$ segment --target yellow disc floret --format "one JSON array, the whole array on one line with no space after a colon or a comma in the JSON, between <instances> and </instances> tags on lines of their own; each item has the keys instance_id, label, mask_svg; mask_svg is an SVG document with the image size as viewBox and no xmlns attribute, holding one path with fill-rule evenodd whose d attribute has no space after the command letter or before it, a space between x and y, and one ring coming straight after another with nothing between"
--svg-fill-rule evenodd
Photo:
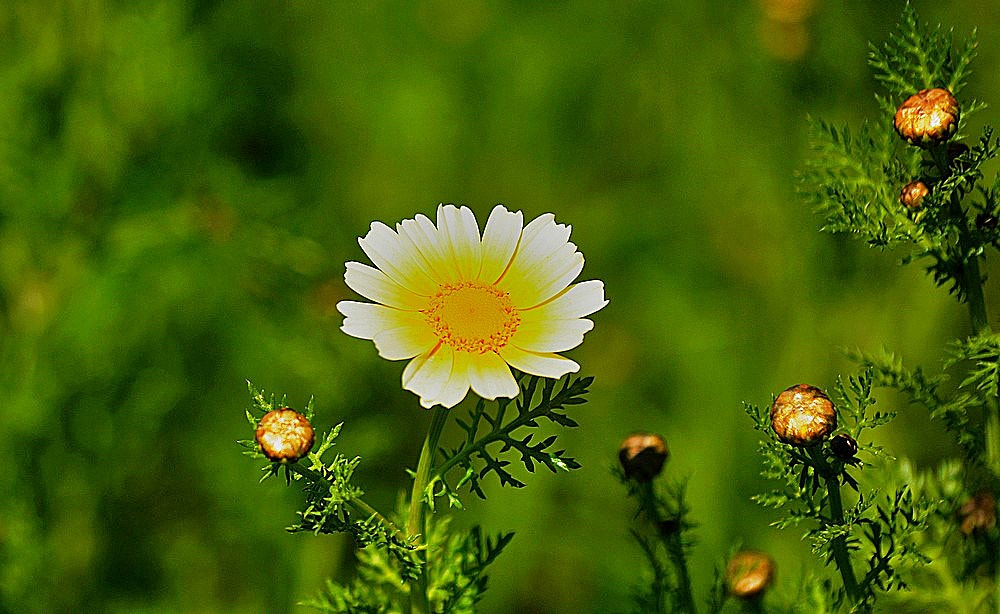
<instances>
[{"instance_id":1,"label":"yellow disc floret","mask_svg":"<svg viewBox=\"0 0 1000 614\"><path fill-rule=\"evenodd\" d=\"M422 311L438 338L455 350L479 353L495 352L507 345L519 326L521 319L507 292L495 286L476 281L463 281L442 285L439 292L432 297L427 308Z\"/></svg>"}]
</instances>

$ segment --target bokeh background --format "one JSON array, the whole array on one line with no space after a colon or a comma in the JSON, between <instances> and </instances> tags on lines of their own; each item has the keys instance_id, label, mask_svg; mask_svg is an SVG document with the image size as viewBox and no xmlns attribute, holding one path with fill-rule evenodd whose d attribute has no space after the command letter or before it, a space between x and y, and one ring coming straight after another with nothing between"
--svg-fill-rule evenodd
<instances>
[{"instance_id":1,"label":"bokeh background","mask_svg":"<svg viewBox=\"0 0 1000 614\"><path fill-rule=\"evenodd\" d=\"M779 590L794 591L809 553L796 531L778 532L748 497L762 490L754 431L742 408L801 381L826 386L851 367L840 348L888 349L935 370L945 340L967 331L966 314L916 266L900 269L897 258L818 231L819 222L795 192L794 172L807 157L806 115L857 125L867 117L879 122L865 45L892 32L903 2L849 0L710 0L662 2L497 2L437 0L410 2L63 1L9 0L0 7L0 553L0 612L293 612L329 578L350 579L353 546L339 537L286 534L301 494L274 481L258 485L259 466L242 456L234 441L251 436L244 417L247 378L301 406L315 394L319 426L346 421L338 450L364 457L357 480L377 507L391 508L415 461L430 417L398 383L403 364L379 360L371 344L342 334L335 303L352 295L342 281L344 261L365 259L356 241L374 218L392 223L445 202L466 203L483 219L497 201L532 217L554 211L588 258L582 279L603 278L610 300L583 346L569 353L597 378L588 404L572 412L582 427L562 435L563 446L585 466L570 475L537 474L518 492L489 483L490 500L458 513L458 521L518 535L493 569L483 612L610 612L623 610L643 565L627 531L634 510L611 473L618 442L633 429L662 431L673 450L668 474L687 478L698 542L691 561L699 602L711 580L713 567L735 541L771 552L779 562ZM999 100L1000 15L992 0L914 2L924 19L980 33L980 57L967 93L994 103ZM897 452L926 467L953 451L918 409L904 412L881 436Z\"/></svg>"}]
</instances>

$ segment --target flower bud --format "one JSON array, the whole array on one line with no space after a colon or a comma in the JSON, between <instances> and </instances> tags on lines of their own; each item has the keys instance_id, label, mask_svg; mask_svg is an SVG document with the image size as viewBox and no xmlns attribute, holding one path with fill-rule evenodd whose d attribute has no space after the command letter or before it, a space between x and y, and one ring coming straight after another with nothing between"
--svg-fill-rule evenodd
<instances>
[{"instance_id":1,"label":"flower bud","mask_svg":"<svg viewBox=\"0 0 1000 614\"><path fill-rule=\"evenodd\" d=\"M858 445L855 439L845 433L840 433L832 438L829 445L830 449L834 456L843 461L847 461L855 457L858 451Z\"/></svg>"},{"instance_id":2,"label":"flower bud","mask_svg":"<svg viewBox=\"0 0 1000 614\"><path fill-rule=\"evenodd\" d=\"M919 209L923 200L929 193L928 187L921 180L915 180L906 184L902 189L899 198L900 202L905 206L911 209Z\"/></svg>"},{"instance_id":3,"label":"flower bud","mask_svg":"<svg viewBox=\"0 0 1000 614\"><path fill-rule=\"evenodd\" d=\"M619 459L627 478L642 482L649 482L660 473L669 454L665 440L661 435L653 433L634 433L623 440L619 449Z\"/></svg>"},{"instance_id":4,"label":"flower bud","mask_svg":"<svg viewBox=\"0 0 1000 614\"><path fill-rule=\"evenodd\" d=\"M897 110L894 117L894 125L898 134L912 145L924 146L945 141L956 131L960 113L959 104L948 90L940 88L922 90L909 97Z\"/></svg>"},{"instance_id":5,"label":"flower bud","mask_svg":"<svg viewBox=\"0 0 1000 614\"><path fill-rule=\"evenodd\" d=\"M268 412L262 417L256 430L255 438L265 456L273 462L290 463L298 460L308 454L314 444L314 431L308 420L302 415L289 408L282 408Z\"/></svg>"},{"instance_id":6,"label":"flower bud","mask_svg":"<svg viewBox=\"0 0 1000 614\"><path fill-rule=\"evenodd\" d=\"M991 531L996 525L996 501L992 492L984 490L965 502L959 510L961 520L960 531L967 536L978 531Z\"/></svg>"},{"instance_id":7,"label":"flower bud","mask_svg":"<svg viewBox=\"0 0 1000 614\"><path fill-rule=\"evenodd\" d=\"M827 395L817 387L804 384L800 384L784 390L775 400L770 411L771 427L782 442L801 447L810 446L823 441L837 426L836 410Z\"/></svg>"},{"instance_id":8,"label":"flower bud","mask_svg":"<svg viewBox=\"0 0 1000 614\"><path fill-rule=\"evenodd\" d=\"M766 554L758 551L746 550L738 553L730 560L726 568L725 581L730 595L740 599L748 600L760 597L773 581L775 569L774 560Z\"/></svg>"}]
</instances>

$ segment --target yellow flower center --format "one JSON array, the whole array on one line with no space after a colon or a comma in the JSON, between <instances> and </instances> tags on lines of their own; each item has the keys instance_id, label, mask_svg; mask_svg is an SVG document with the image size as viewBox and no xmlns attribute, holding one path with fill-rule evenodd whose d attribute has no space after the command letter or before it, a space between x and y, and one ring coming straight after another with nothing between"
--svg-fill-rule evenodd
<instances>
[{"instance_id":1,"label":"yellow flower center","mask_svg":"<svg viewBox=\"0 0 1000 614\"><path fill-rule=\"evenodd\" d=\"M504 347L515 333L521 321L519 314L511 301L508 293L494 286L477 281L465 281L442 285L438 293L432 297L428 306L422 312L440 340L456 350L479 353L494 352Z\"/></svg>"}]
</instances>

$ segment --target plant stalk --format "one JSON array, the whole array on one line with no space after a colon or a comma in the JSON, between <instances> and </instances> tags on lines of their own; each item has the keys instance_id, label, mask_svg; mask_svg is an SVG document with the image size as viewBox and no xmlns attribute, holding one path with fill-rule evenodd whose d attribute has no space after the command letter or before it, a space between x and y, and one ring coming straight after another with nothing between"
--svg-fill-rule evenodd
<instances>
[{"instance_id":1,"label":"plant stalk","mask_svg":"<svg viewBox=\"0 0 1000 614\"><path fill-rule=\"evenodd\" d=\"M418 547L426 545L424 516L425 508L424 496L431 472L432 464L438 448L438 443L449 414L449 410L438 405L434 410L430 426L421 451L414 477L406 529L407 535L411 538L422 536L413 543ZM416 614L428 614L430 610L427 592L427 575L426 570L427 554L425 549L424 564L417 580L410 582L410 612Z\"/></svg>"},{"instance_id":2,"label":"plant stalk","mask_svg":"<svg viewBox=\"0 0 1000 614\"><path fill-rule=\"evenodd\" d=\"M973 335L987 334L991 333L983 290L984 281L980 271L978 255L973 252L969 237L971 229L958 192L954 192L951 197L949 207L959 229L958 245L962 267L962 279L958 280L965 292L965 298L969 311ZM986 398L984 407L985 421L985 464L995 480L1000 478L1000 402L997 397L1000 393L1000 381L995 392ZM949 162L946 145L940 145L932 150L931 154L938 168L945 177L949 174Z\"/></svg>"},{"instance_id":3,"label":"plant stalk","mask_svg":"<svg viewBox=\"0 0 1000 614\"><path fill-rule=\"evenodd\" d=\"M692 593L691 582L681 537L682 528L678 527L676 531L668 532L663 530L664 522L672 519L666 519L661 516L654 491L652 482L639 482L637 486L641 508L644 515L656 527L657 532L665 547L677 575L677 612L693 613L696 611Z\"/></svg>"},{"instance_id":4,"label":"plant stalk","mask_svg":"<svg viewBox=\"0 0 1000 614\"><path fill-rule=\"evenodd\" d=\"M815 468L823 479L827 488L830 517L830 524L836 526L843 526L845 521L841 496L839 476L831 468L824 457L821 446L813 446L807 450L815 464ZM851 563L846 537L842 535L835 538L832 542L832 550L834 561L841 575L848 599L853 604L859 603L862 597L861 590Z\"/></svg>"}]
</instances>

